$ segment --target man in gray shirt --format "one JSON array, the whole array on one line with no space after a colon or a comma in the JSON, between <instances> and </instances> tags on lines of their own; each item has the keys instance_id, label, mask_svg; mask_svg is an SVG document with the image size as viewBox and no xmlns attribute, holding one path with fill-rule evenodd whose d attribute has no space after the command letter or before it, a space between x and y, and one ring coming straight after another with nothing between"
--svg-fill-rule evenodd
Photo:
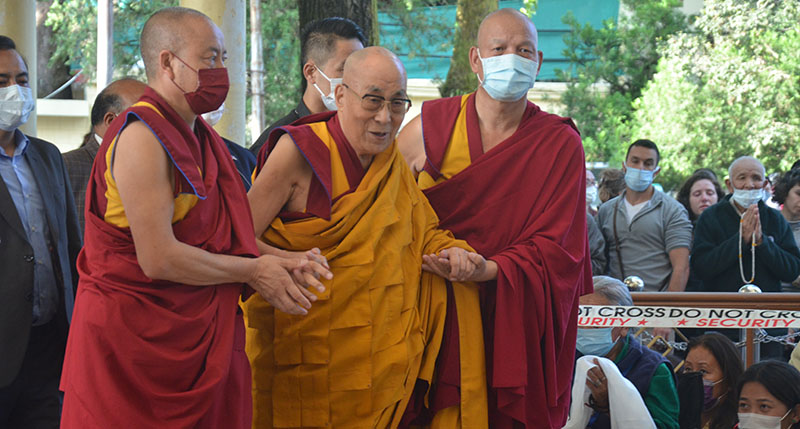
<instances>
[{"instance_id":1,"label":"man in gray shirt","mask_svg":"<svg viewBox=\"0 0 800 429\"><path fill-rule=\"evenodd\" d=\"M635 275L644 279L644 291L684 291L689 273L689 249L691 242L692 227L685 208L673 198L655 189L651 183L659 171L658 163L660 158L657 146L651 140L637 140L629 146L623 168L627 189L620 195L606 202L600 207L597 219L605 239L608 258L609 275L621 280L628 276Z\"/></svg>"}]
</instances>

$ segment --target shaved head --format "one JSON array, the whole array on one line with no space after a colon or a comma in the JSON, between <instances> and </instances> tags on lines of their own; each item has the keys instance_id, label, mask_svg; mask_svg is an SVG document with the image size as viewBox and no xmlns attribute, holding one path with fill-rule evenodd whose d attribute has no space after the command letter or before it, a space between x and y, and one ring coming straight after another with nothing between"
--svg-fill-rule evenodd
<instances>
[{"instance_id":1,"label":"shaved head","mask_svg":"<svg viewBox=\"0 0 800 429\"><path fill-rule=\"evenodd\" d=\"M757 168L761 171L763 176L765 173L765 169L763 165L759 160L754 157L750 156L743 156L734 160L729 167L728 171L729 173L729 177L734 177L735 173L741 168Z\"/></svg>"},{"instance_id":2,"label":"shaved head","mask_svg":"<svg viewBox=\"0 0 800 429\"><path fill-rule=\"evenodd\" d=\"M502 35L504 39L511 35L515 35L531 40L536 50L538 50L538 33L534 24L527 16L515 9L509 8L503 8L489 14L483 19L478 30L477 41L479 47Z\"/></svg>"},{"instance_id":3,"label":"shaved head","mask_svg":"<svg viewBox=\"0 0 800 429\"><path fill-rule=\"evenodd\" d=\"M194 9L179 7L168 7L160 10L152 15L145 24L141 33L140 48L148 79L154 79L158 66L158 56L161 51L165 50L177 53L182 51L188 41L192 40L196 32L207 29L197 23L205 22L216 28L212 20L204 14Z\"/></svg>"},{"instance_id":4,"label":"shaved head","mask_svg":"<svg viewBox=\"0 0 800 429\"><path fill-rule=\"evenodd\" d=\"M382 75L371 67L378 66L382 69L387 69L394 77L401 78L403 88L406 88L406 71L400 59L392 52L384 47L372 46L352 53L345 61L343 79L350 77L354 85L359 81L362 75ZM384 77L391 78L391 76L385 76Z\"/></svg>"}]
</instances>

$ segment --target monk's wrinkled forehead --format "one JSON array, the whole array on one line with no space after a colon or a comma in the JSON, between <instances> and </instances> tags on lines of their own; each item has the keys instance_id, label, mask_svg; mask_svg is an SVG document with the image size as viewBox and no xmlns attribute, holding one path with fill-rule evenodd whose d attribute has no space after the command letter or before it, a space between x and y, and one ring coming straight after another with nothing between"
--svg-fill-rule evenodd
<instances>
[{"instance_id":1,"label":"monk's wrinkled forehead","mask_svg":"<svg viewBox=\"0 0 800 429\"><path fill-rule=\"evenodd\" d=\"M387 49L380 47L369 47L355 52L348 57L345 63L343 77L343 82L362 93L387 93L393 95L404 94L406 89L406 72L402 63L396 55Z\"/></svg>"},{"instance_id":2,"label":"monk's wrinkled forehead","mask_svg":"<svg viewBox=\"0 0 800 429\"><path fill-rule=\"evenodd\" d=\"M498 42L506 42L510 40L525 40L538 50L538 33L534 24L529 18L517 10L508 8L504 8L491 13L485 17L480 26L478 32L478 38L477 42L479 47Z\"/></svg>"}]
</instances>

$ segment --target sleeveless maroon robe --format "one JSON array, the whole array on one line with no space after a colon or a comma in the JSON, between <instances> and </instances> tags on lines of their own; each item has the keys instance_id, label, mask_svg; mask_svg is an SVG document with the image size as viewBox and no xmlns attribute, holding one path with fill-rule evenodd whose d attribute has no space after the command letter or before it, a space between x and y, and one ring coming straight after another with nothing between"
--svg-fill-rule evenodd
<instances>
[{"instance_id":1,"label":"sleeveless maroon robe","mask_svg":"<svg viewBox=\"0 0 800 429\"><path fill-rule=\"evenodd\" d=\"M213 253L253 257L258 254L252 220L244 188L224 142L210 126L198 118L194 133L178 114L150 87L140 100L154 105L164 117L146 106L132 107L118 117L108 130L96 158L87 192L85 245L77 260L80 279L61 383L65 396L62 424L64 428L155 427L186 428L250 428L252 411L249 363L244 351L244 328L237 302L246 287L242 284L194 286L147 278L138 264L130 229L117 227L104 221L106 205L105 191L106 153L118 134L130 121L141 120L150 128L161 143L176 171L176 187L197 196L199 200L183 219L172 225L177 240Z\"/></svg>"}]
</instances>

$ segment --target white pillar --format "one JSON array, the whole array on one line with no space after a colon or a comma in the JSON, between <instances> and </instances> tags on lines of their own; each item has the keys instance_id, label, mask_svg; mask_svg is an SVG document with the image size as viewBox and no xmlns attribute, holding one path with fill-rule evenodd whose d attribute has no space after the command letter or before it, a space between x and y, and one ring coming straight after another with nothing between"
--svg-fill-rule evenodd
<instances>
[{"instance_id":1,"label":"white pillar","mask_svg":"<svg viewBox=\"0 0 800 429\"><path fill-rule=\"evenodd\" d=\"M250 0L250 47L251 51L250 62L251 96L251 117L249 122L250 134L253 141L265 130L265 120L263 112L264 94L264 72L262 56L263 49L262 40L260 11L261 7L261 0Z\"/></svg>"},{"instance_id":2,"label":"white pillar","mask_svg":"<svg viewBox=\"0 0 800 429\"><path fill-rule=\"evenodd\" d=\"M113 6L111 0L97 0L97 44L96 67L96 81L98 93L104 89L112 80L113 64Z\"/></svg>"},{"instance_id":3,"label":"white pillar","mask_svg":"<svg viewBox=\"0 0 800 429\"><path fill-rule=\"evenodd\" d=\"M226 64L230 82L230 89L225 104L225 113L215 128L222 136L241 145L246 145L245 138L246 61L246 17L245 0L180 0L180 6L195 9L202 12L211 18L221 29L223 33L228 57Z\"/></svg>"},{"instance_id":4,"label":"white pillar","mask_svg":"<svg viewBox=\"0 0 800 429\"><path fill-rule=\"evenodd\" d=\"M30 86L33 90L34 97L37 97L37 49L36 26L36 1L26 0L1 0L0 5L0 33L13 39L16 45L17 50L27 63ZM29 117L27 123L19 128L26 134L36 136L36 108Z\"/></svg>"}]
</instances>

